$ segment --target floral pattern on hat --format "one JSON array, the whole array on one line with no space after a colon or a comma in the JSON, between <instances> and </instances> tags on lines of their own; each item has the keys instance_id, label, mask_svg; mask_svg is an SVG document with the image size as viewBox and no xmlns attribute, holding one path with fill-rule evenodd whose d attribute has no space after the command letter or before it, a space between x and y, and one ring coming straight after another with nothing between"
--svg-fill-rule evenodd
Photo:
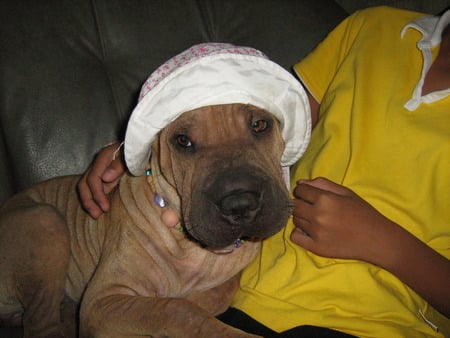
<instances>
[{"instance_id":1,"label":"floral pattern on hat","mask_svg":"<svg viewBox=\"0 0 450 338\"><path fill-rule=\"evenodd\" d=\"M200 59L206 56L221 54L234 54L247 55L259 57L266 59L269 59L265 54L260 51L250 47L238 46L226 43L205 43L196 45L173 57L155 70L145 82L142 87L139 97L139 102L150 91L157 86L159 82L165 78L176 69Z\"/></svg>"}]
</instances>

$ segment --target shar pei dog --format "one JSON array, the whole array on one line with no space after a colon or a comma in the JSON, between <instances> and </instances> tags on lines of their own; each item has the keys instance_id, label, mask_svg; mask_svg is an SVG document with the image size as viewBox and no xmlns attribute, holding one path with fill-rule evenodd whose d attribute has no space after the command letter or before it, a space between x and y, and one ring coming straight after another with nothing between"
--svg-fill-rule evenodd
<instances>
[{"instance_id":1,"label":"shar pei dog","mask_svg":"<svg viewBox=\"0 0 450 338\"><path fill-rule=\"evenodd\" d=\"M77 176L55 178L37 185L11 198L0 210L0 320L4 323L23 325L26 337L225 337L250 337L254 336L220 322L215 316L228 308L238 284L239 272L257 256L261 240L282 229L292 210L283 168L289 166L301 156L309 140L310 126L307 98L300 84L290 74L257 50L225 44L204 44L195 46L169 60L152 74L142 88L138 104L130 117L124 143L124 152L129 174L124 175L111 197L111 211L94 221L82 208L76 192ZM173 229L160 221L162 209L167 206L180 213L181 223Z\"/></svg>"}]
</instances>

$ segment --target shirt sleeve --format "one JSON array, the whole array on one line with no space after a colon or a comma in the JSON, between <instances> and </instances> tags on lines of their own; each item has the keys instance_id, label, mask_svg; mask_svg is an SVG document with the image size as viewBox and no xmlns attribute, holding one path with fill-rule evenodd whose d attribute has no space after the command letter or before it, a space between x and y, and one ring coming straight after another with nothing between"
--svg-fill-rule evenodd
<instances>
[{"instance_id":1,"label":"shirt sleeve","mask_svg":"<svg viewBox=\"0 0 450 338\"><path fill-rule=\"evenodd\" d=\"M322 42L318 44L314 50L302 60L294 65L294 70L303 84L307 89L320 104L330 84L345 58L351 48L353 42L357 36L358 29L364 20L361 16L362 12L357 12L344 20L332 31L328 35Z\"/></svg>"}]
</instances>

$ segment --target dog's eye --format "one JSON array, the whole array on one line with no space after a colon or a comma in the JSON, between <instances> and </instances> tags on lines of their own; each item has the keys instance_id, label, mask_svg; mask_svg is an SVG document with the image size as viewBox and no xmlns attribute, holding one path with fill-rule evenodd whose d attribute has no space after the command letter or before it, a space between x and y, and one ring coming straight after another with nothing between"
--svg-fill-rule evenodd
<instances>
[{"instance_id":1,"label":"dog's eye","mask_svg":"<svg viewBox=\"0 0 450 338\"><path fill-rule=\"evenodd\" d=\"M176 137L177 144L184 148L187 148L192 147L192 143L188 136L181 134Z\"/></svg>"},{"instance_id":2,"label":"dog's eye","mask_svg":"<svg viewBox=\"0 0 450 338\"><path fill-rule=\"evenodd\" d=\"M266 120L257 120L252 122L251 126L253 133L260 133L266 131L269 126L269 122Z\"/></svg>"}]
</instances>

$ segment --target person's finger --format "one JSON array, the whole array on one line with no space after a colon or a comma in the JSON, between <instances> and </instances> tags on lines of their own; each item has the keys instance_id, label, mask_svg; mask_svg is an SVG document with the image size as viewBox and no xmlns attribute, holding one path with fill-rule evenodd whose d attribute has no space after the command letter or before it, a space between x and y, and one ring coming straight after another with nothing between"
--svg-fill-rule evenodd
<instances>
[{"instance_id":1,"label":"person's finger","mask_svg":"<svg viewBox=\"0 0 450 338\"><path fill-rule=\"evenodd\" d=\"M180 222L180 218L177 213L173 210L169 208L165 208L162 212L161 217L161 219L166 226L170 228L172 228L179 224Z\"/></svg>"},{"instance_id":2,"label":"person's finger","mask_svg":"<svg viewBox=\"0 0 450 338\"><path fill-rule=\"evenodd\" d=\"M292 242L302 247L307 250L311 250L312 247L313 249L314 241L306 232L299 228L295 228L292 232L290 238Z\"/></svg>"},{"instance_id":3,"label":"person's finger","mask_svg":"<svg viewBox=\"0 0 450 338\"><path fill-rule=\"evenodd\" d=\"M101 179L103 183L103 191L105 194L109 194L117 185L122 176L123 176L125 169L122 161L118 159L114 159L116 160L113 160L108 168L106 168L105 172L102 174Z\"/></svg>"},{"instance_id":4,"label":"person's finger","mask_svg":"<svg viewBox=\"0 0 450 338\"><path fill-rule=\"evenodd\" d=\"M115 142L106 146L98 153L94 162L90 169L85 175L87 188L91 195L93 200L103 212L107 212L111 206L107 195L116 185L124 169L120 169L121 163L119 156L113 156L120 151L120 142ZM90 204L90 198L84 204ZM87 191L84 196L88 196ZM104 179L105 173L107 180Z\"/></svg>"},{"instance_id":5,"label":"person's finger","mask_svg":"<svg viewBox=\"0 0 450 338\"><path fill-rule=\"evenodd\" d=\"M104 187L104 183L101 178L101 176L97 173L98 171L91 170L91 171L86 177L87 187L92 197L91 199L100 207L103 212L109 211L109 200L105 192ZM90 201L87 199L85 203L86 204ZM88 196L87 193L86 191L86 196Z\"/></svg>"},{"instance_id":6,"label":"person's finger","mask_svg":"<svg viewBox=\"0 0 450 338\"><path fill-rule=\"evenodd\" d=\"M92 195L91 191L88 186L86 181L86 177L87 173L85 175L81 177L77 185L77 188L81 203L83 208L87 211L89 215L95 219L96 219L102 214L102 210L94 199Z\"/></svg>"},{"instance_id":7,"label":"person's finger","mask_svg":"<svg viewBox=\"0 0 450 338\"><path fill-rule=\"evenodd\" d=\"M110 145L101 152L101 157L96 161L105 165L102 175L102 180L107 183L114 182L118 180L124 173L125 169L123 154L122 143L117 142Z\"/></svg>"},{"instance_id":8,"label":"person's finger","mask_svg":"<svg viewBox=\"0 0 450 338\"><path fill-rule=\"evenodd\" d=\"M117 182L117 181L124 173L125 169L121 160L119 159L114 159L105 170L102 175L101 178L103 182L108 183Z\"/></svg>"},{"instance_id":9,"label":"person's finger","mask_svg":"<svg viewBox=\"0 0 450 338\"><path fill-rule=\"evenodd\" d=\"M303 184L314 187L318 189L330 192L341 195L348 195L350 192L350 190L341 185L338 184L326 178L322 177L317 177L317 178L310 180L300 180L296 183L300 185Z\"/></svg>"},{"instance_id":10,"label":"person's finger","mask_svg":"<svg viewBox=\"0 0 450 338\"><path fill-rule=\"evenodd\" d=\"M297 228L310 237L314 231L314 227L311 222L308 218L301 214L297 215L293 215L293 222L296 228Z\"/></svg>"},{"instance_id":11,"label":"person's finger","mask_svg":"<svg viewBox=\"0 0 450 338\"><path fill-rule=\"evenodd\" d=\"M300 218L309 219L311 214L313 211L313 204L309 202L302 199L294 199L293 198L292 203L294 207L292 213L294 219Z\"/></svg>"},{"instance_id":12,"label":"person's finger","mask_svg":"<svg viewBox=\"0 0 450 338\"><path fill-rule=\"evenodd\" d=\"M302 182L298 183L294 190L294 196L298 199L302 200L311 204L314 204L314 202L322 191L323 190L306 183Z\"/></svg>"}]
</instances>

